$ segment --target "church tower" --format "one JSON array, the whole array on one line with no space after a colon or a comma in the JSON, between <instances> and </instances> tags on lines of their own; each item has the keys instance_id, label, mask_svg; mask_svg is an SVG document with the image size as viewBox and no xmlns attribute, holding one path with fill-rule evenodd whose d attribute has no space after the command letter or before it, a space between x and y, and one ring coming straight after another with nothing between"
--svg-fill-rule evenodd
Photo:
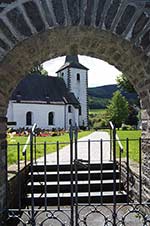
<instances>
[{"instance_id":1,"label":"church tower","mask_svg":"<svg viewBox=\"0 0 150 226\"><path fill-rule=\"evenodd\" d=\"M59 77L63 78L66 85L69 90L69 92L73 93L80 105L79 109L78 110L78 120L77 125L85 127L89 126L88 125L88 113L87 98L88 78L88 68L79 63L79 60L77 55L68 55L65 60L65 64L56 72L58 77Z\"/></svg>"}]
</instances>

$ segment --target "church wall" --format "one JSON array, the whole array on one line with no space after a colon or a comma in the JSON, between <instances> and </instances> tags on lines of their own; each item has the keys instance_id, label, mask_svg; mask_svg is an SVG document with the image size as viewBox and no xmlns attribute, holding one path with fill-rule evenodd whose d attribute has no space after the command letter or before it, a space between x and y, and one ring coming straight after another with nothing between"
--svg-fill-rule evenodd
<instances>
[{"instance_id":1,"label":"church wall","mask_svg":"<svg viewBox=\"0 0 150 226\"><path fill-rule=\"evenodd\" d=\"M79 109L75 108L74 109L75 121L78 128L79 124Z\"/></svg>"},{"instance_id":2,"label":"church wall","mask_svg":"<svg viewBox=\"0 0 150 226\"><path fill-rule=\"evenodd\" d=\"M68 82L69 84L68 77L68 70L70 69L67 68L59 72L58 73L57 75L59 75L57 76L63 78L65 82L67 89L69 86Z\"/></svg>"},{"instance_id":3,"label":"church wall","mask_svg":"<svg viewBox=\"0 0 150 226\"><path fill-rule=\"evenodd\" d=\"M9 120L9 122L12 122L13 120L13 105L12 101L9 101L9 103L7 111L7 117Z\"/></svg>"},{"instance_id":4,"label":"church wall","mask_svg":"<svg viewBox=\"0 0 150 226\"><path fill-rule=\"evenodd\" d=\"M78 114L78 109L74 108L74 106L70 105L66 105L67 114L66 115L66 127L68 130L70 126L69 121L71 119L73 127L74 125L75 127L75 123L76 123L78 127L79 118L78 117L79 112ZM71 111L69 114L68 110L68 107L71 106Z\"/></svg>"},{"instance_id":5,"label":"church wall","mask_svg":"<svg viewBox=\"0 0 150 226\"><path fill-rule=\"evenodd\" d=\"M13 113L14 117L10 119L10 115L11 114L7 113L8 121L16 121L17 123L16 127L14 125L14 128L24 127L26 126L26 113L30 111L31 112L33 113L33 119L32 124L36 123L38 127L47 129L56 128L64 128L64 113L65 115L64 109L64 105L56 105L38 104L31 104L17 103L13 103ZM48 123L48 113L50 112L54 112L54 124L53 126L49 126Z\"/></svg>"},{"instance_id":6,"label":"church wall","mask_svg":"<svg viewBox=\"0 0 150 226\"><path fill-rule=\"evenodd\" d=\"M87 75L86 70L79 69L75 68L70 68L71 74L71 92L75 92L74 93L76 97L79 101L81 105L81 116L79 116L79 125L82 126L84 120L84 126L87 126L87 77L86 79ZM80 74L80 81L77 80L77 74Z\"/></svg>"}]
</instances>

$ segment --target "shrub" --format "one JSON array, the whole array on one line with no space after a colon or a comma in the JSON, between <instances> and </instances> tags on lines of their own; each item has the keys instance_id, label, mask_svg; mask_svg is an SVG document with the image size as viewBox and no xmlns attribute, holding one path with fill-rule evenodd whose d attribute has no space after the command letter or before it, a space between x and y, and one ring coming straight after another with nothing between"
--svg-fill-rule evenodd
<instances>
[{"instance_id":1,"label":"shrub","mask_svg":"<svg viewBox=\"0 0 150 226\"><path fill-rule=\"evenodd\" d=\"M102 119L100 123L100 124L102 128L107 127L108 127L108 121L106 119Z\"/></svg>"},{"instance_id":2,"label":"shrub","mask_svg":"<svg viewBox=\"0 0 150 226\"><path fill-rule=\"evenodd\" d=\"M134 128L130 125L123 124L121 128L123 130L133 130Z\"/></svg>"},{"instance_id":3,"label":"shrub","mask_svg":"<svg viewBox=\"0 0 150 226\"><path fill-rule=\"evenodd\" d=\"M93 129L97 130L101 128L101 123L95 122L93 126Z\"/></svg>"},{"instance_id":4,"label":"shrub","mask_svg":"<svg viewBox=\"0 0 150 226\"><path fill-rule=\"evenodd\" d=\"M108 124L106 120L103 119L99 122L95 122L93 126L94 129L96 130L101 129L107 127Z\"/></svg>"}]
</instances>

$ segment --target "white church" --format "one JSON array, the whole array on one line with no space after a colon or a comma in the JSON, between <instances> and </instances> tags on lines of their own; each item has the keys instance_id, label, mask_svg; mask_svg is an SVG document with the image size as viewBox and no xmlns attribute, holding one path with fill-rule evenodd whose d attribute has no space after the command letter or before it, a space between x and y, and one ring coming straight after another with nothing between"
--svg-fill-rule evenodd
<instances>
[{"instance_id":1,"label":"white church","mask_svg":"<svg viewBox=\"0 0 150 226\"><path fill-rule=\"evenodd\" d=\"M38 73L30 74L25 77L18 85L12 94L9 103L7 113L8 125L14 128L14 129L26 127L30 128L35 122L39 128L44 129L63 129L67 130L70 126L75 124L79 127L83 126L84 127L88 127L88 114L87 99L88 77L88 68L79 63L79 60L77 55L74 56L70 55L66 56L65 63L57 72L57 77L49 76L45 76Z\"/></svg>"}]
</instances>

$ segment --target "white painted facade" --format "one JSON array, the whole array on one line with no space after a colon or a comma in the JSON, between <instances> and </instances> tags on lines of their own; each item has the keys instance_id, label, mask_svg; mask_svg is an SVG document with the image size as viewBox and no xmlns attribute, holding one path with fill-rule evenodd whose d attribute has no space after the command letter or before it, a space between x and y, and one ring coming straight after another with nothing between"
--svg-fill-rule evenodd
<instances>
[{"instance_id":1,"label":"white painted facade","mask_svg":"<svg viewBox=\"0 0 150 226\"><path fill-rule=\"evenodd\" d=\"M70 71L71 76L70 77L71 80L70 83L71 84L70 91L74 93L75 96L78 100L80 104L81 108L81 115L79 115L79 125L82 126L87 126L88 122L87 121L87 113L88 115L87 108L87 71L82 69L71 68ZM79 76L79 80L78 81L77 76Z\"/></svg>"},{"instance_id":2,"label":"white painted facade","mask_svg":"<svg viewBox=\"0 0 150 226\"><path fill-rule=\"evenodd\" d=\"M65 69L57 73L57 76L63 78L65 82L67 88L69 88L69 80L68 76L69 72L69 68L65 68Z\"/></svg>"},{"instance_id":3,"label":"white painted facade","mask_svg":"<svg viewBox=\"0 0 150 226\"><path fill-rule=\"evenodd\" d=\"M16 129L24 127L29 127L36 123L39 128L44 129L60 128L69 129L70 124L79 126L83 126L88 127L87 95L87 69L83 69L68 66L62 69L63 70L58 71L57 76L63 78L68 89L70 93L74 93L75 98L78 100L77 103L78 107L72 104L68 104L64 102L58 103L57 101L55 104L49 103L45 101L22 101L18 102L14 100L9 101L9 105L8 107L7 114L8 122L14 122L17 124L10 126ZM49 115L50 111L53 115L53 124L49 123ZM30 112L31 116L31 125L27 121L27 113ZM79 110L79 103L81 108Z\"/></svg>"},{"instance_id":4,"label":"white painted facade","mask_svg":"<svg viewBox=\"0 0 150 226\"><path fill-rule=\"evenodd\" d=\"M66 68L56 74L60 77L63 78L67 87L68 89L69 87L70 92L74 93L75 96L79 102L81 107L81 115L79 115L79 126L87 126L88 124L88 119L87 98L87 90L88 86L87 70L75 68ZM78 81L77 76L81 77L80 78Z\"/></svg>"},{"instance_id":5,"label":"white painted facade","mask_svg":"<svg viewBox=\"0 0 150 226\"><path fill-rule=\"evenodd\" d=\"M69 128L69 120L71 119L73 125L77 124L78 126L78 109L75 108L71 105L63 105L65 104L55 105L50 104L42 103L44 104L38 103L18 103L11 101L10 100L7 112L7 117L9 122L16 122L16 126L11 126L14 128L31 127L35 122L40 129L64 128L67 129ZM27 125L27 122L26 117L28 112L32 112L32 121L31 125ZM49 123L48 116L50 112L53 112L54 117L53 121L53 125L49 125ZM68 106L71 106L73 112L69 113L68 110Z\"/></svg>"}]
</instances>

